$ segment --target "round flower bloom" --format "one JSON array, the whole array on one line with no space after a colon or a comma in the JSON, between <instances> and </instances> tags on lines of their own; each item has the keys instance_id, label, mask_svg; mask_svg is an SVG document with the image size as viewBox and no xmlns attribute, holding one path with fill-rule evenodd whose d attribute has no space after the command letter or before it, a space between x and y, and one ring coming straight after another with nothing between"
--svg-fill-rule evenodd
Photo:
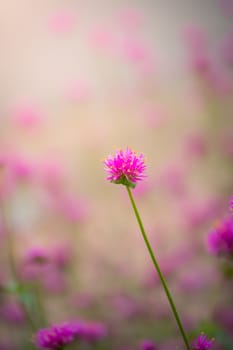
<instances>
[{"instance_id":1,"label":"round flower bloom","mask_svg":"<svg viewBox=\"0 0 233 350\"><path fill-rule=\"evenodd\" d=\"M156 346L155 346L154 342L150 341L152 340L147 339L143 340L140 344L140 349L143 350L156 350Z\"/></svg>"},{"instance_id":2,"label":"round flower bloom","mask_svg":"<svg viewBox=\"0 0 233 350\"><path fill-rule=\"evenodd\" d=\"M39 349L58 350L62 349L65 345L69 344L73 341L75 337L72 323L66 323L59 325L55 325L49 328L41 329L37 332L35 336L34 341L36 345Z\"/></svg>"},{"instance_id":3,"label":"round flower bloom","mask_svg":"<svg viewBox=\"0 0 233 350\"><path fill-rule=\"evenodd\" d=\"M126 151L121 150L117 150L114 157L110 156L104 161L105 166L106 166L105 170L107 171L108 175L107 179L114 183L118 184L122 184L134 188L137 182L142 180L145 176L144 171L146 170L145 159L144 154L140 154L138 157L133 150L128 147L127 146Z\"/></svg>"},{"instance_id":4,"label":"round flower bloom","mask_svg":"<svg viewBox=\"0 0 233 350\"><path fill-rule=\"evenodd\" d=\"M192 345L192 349L195 350L206 350L211 349L212 345L213 345L214 339L208 339L206 335L203 333L201 333L196 340Z\"/></svg>"},{"instance_id":5,"label":"round flower bloom","mask_svg":"<svg viewBox=\"0 0 233 350\"><path fill-rule=\"evenodd\" d=\"M208 247L210 251L214 254L218 254L231 255L233 252L233 217L229 217L221 221L221 222L215 229L211 231L208 237Z\"/></svg>"}]
</instances>

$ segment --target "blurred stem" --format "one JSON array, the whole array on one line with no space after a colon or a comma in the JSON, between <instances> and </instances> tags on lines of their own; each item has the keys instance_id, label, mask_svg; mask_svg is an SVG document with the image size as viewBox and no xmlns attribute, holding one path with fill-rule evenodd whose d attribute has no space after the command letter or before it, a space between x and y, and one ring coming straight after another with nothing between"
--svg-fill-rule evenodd
<instances>
[{"instance_id":1,"label":"blurred stem","mask_svg":"<svg viewBox=\"0 0 233 350\"><path fill-rule=\"evenodd\" d=\"M45 307L43 302L43 298L42 291L39 281L38 280L35 284L34 289L36 295L37 305L40 321L40 322L44 328L47 324L47 320L46 316Z\"/></svg>"},{"instance_id":2,"label":"blurred stem","mask_svg":"<svg viewBox=\"0 0 233 350\"><path fill-rule=\"evenodd\" d=\"M161 271L158 263L156 259L149 241L147 236L139 213L136 205L131 191L129 187L127 186L126 186L129 197L136 217L143 237L145 243L153 263L156 270L158 274L168 300L175 318L187 350L191 350L189 343L178 313L172 297L164 277Z\"/></svg>"},{"instance_id":3,"label":"blurred stem","mask_svg":"<svg viewBox=\"0 0 233 350\"><path fill-rule=\"evenodd\" d=\"M11 276L13 281L15 282L18 280L18 276L16 267L14 261L14 241L13 239L11 229L10 231L9 226L7 220L7 216L5 212L5 210L3 206L1 206L2 220L2 222L6 237L7 247L8 258L10 269Z\"/></svg>"}]
</instances>

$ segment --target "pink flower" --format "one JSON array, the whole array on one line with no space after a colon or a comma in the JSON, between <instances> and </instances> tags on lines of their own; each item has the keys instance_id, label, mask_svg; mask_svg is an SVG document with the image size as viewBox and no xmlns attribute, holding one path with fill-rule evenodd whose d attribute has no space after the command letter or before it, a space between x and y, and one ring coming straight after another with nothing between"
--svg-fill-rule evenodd
<instances>
[{"instance_id":1,"label":"pink flower","mask_svg":"<svg viewBox=\"0 0 233 350\"><path fill-rule=\"evenodd\" d=\"M105 166L106 166L105 170L107 171L108 175L107 180L117 184L121 184L132 187L135 187L137 182L143 180L145 176L144 171L146 170L145 159L143 153L138 156L136 154L133 150L128 147L127 146L126 151L121 150L117 150L114 157L110 156L104 161Z\"/></svg>"},{"instance_id":2,"label":"pink flower","mask_svg":"<svg viewBox=\"0 0 233 350\"><path fill-rule=\"evenodd\" d=\"M209 54L207 48L207 43L205 35L200 28L199 28L195 26L190 26L187 28L185 28L184 35L189 54L190 65L192 69L200 74L205 74L209 73L212 63L210 59Z\"/></svg>"},{"instance_id":3,"label":"pink flower","mask_svg":"<svg viewBox=\"0 0 233 350\"><path fill-rule=\"evenodd\" d=\"M196 341L192 344L192 349L195 350L206 350L211 349L212 345L214 341L214 339L208 339L206 335L203 333L201 333L198 337Z\"/></svg>"},{"instance_id":4,"label":"pink flower","mask_svg":"<svg viewBox=\"0 0 233 350\"><path fill-rule=\"evenodd\" d=\"M216 227L216 228L211 231L208 237L208 247L211 253L216 254L231 255L233 252L233 217L229 217L221 221Z\"/></svg>"},{"instance_id":5,"label":"pink flower","mask_svg":"<svg viewBox=\"0 0 233 350\"><path fill-rule=\"evenodd\" d=\"M153 341L152 341L148 339L144 339L146 340L141 341L140 345L140 349L143 350L156 350L157 347L156 346Z\"/></svg>"},{"instance_id":6,"label":"pink flower","mask_svg":"<svg viewBox=\"0 0 233 350\"><path fill-rule=\"evenodd\" d=\"M32 104L28 103L22 103L19 105L15 106L11 112L11 115L14 121L19 127L26 128L32 128L37 127L39 123L40 124L42 117L41 112L38 107Z\"/></svg>"},{"instance_id":7,"label":"pink flower","mask_svg":"<svg viewBox=\"0 0 233 350\"><path fill-rule=\"evenodd\" d=\"M19 324L24 322L25 318L25 315L23 310L20 304L16 301L12 300L7 300L9 301L5 301L1 308L0 313L1 311L1 316L7 321L11 323Z\"/></svg>"},{"instance_id":8,"label":"pink flower","mask_svg":"<svg viewBox=\"0 0 233 350\"><path fill-rule=\"evenodd\" d=\"M69 100L72 102L86 102L90 96L90 90L88 84L82 81L74 81L68 88L67 86L67 90L65 93L66 96L68 100Z\"/></svg>"},{"instance_id":9,"label":"pink flower","mask_svg":"<svg viewBox=\"0 0 233 350\"><path fill-rule=\"evenodd\" d=\"M90 45L96 49L101 50L111 51L112 50L115 43L115 38L113 34L110 29L106 28L102 26L98 26L100 27L93 28L91 32L89 34L89 39Z\"/></svg>"},{"instance_id":10,"label":"pink flower","mask_svg":"<svg viewBox=\"0 0 233 350\"><path fill-rule=\"evenodd\" d=\"M121 28L132 31L134 31L141 28L143 23L143 17L142 13L138 10L134 8L124 8L126 9L122 9L117 15Z\"/></svg>"},{"instance_id":11,"label":"pink flower","mask_svg":"<svg viewBox=\"0 0 233 350\"><path fill-rule=\"evenodd\" d=\"M121 48L122 54L128 61L138 64L139 63L151 61L151 53L149 49L144 42L139 41L137 38L131 37L133 38L127 38L127 39L123 41Z\"/></svg>"},{"instance_id":12,"label":"pink flower","mask_svg":"<svg viewBox=\"0 0 233 350\"><path fill-rule=\"evenodd\" d=\"M64 10L58 10L51 14L50 18L49 19L49 26L53 32L60 33L65 33L71 31L74 27L76 21L76 17L75 16L70 10L66 10L62 9Z\"/></svg>"}]
</instances>

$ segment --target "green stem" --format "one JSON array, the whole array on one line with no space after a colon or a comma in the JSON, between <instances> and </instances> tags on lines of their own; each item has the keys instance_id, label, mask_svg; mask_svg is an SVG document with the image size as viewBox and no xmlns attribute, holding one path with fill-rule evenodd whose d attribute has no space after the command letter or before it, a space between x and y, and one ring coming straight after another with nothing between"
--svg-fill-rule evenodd
<instances>
[{"instance_id":1,"label":"green stem","mask_svg":"<svg viewBox=\"0 0 233 350\"><path fill-rule=\"evenodd\" d=\"M129 187L127 186L126 186L129 197L133 208L144 240L151 258L153 262L155 268L158 274L163 287L171 307L173 313L175 318L187 350L191 350L188 340L179 316L177 310L170 292L164 277L161 271L158 263L156 259L149 241L147 236L139 213L136 205L131 191Z\"/></svg>"}]
</instances>

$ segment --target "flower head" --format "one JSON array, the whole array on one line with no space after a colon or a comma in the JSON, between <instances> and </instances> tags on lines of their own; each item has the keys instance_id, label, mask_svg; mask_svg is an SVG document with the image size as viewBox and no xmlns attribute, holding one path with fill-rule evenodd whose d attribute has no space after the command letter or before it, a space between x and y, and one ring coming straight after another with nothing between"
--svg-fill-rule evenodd
<instances>
[{"instance_id":1,"label":"flower head","mask_svg":"<svg viewBox=\"0 0 233 350\"><path fill-rule=\"evenodd\" d=\"M143 340L140 344L140 349L143 350L155 350L156 348L155 343L148 339Z\"/></svg>"},{"instance_id":2,"label":"flower head","mask_svg":"<svg viewBox=\"0 0 233 350\"><path fill-rule=\"evenodd\" d=\"M143 154L140 154L138 157L133 150L127 147L125 151L121 150L117 150L114 157L110 156L104 161L105 166L106 166L105 170L107 171L108 175L107 179L114 183L118 184L122 184L134 188L137 182L142 180L146 176L144 172L146 168L145 162L145 158Z\"/></svg>"},{"instance_id":3,"label":"flower head","mask_svg":"<svg viewBox=\"0 0 233 350\"><path fill-rule=\"evenodd\" d=\"M229 217L220 222L215 229L211 231L208 237L208 247L210 251L214 254L218 254L231 255L233 252L233 217Z\"/></svg>"},{"instance_id":4,"label":"flower head","mask_svg":"<svg viewBox=\"0 0 233 350\"><path fill-rule=\"evenodd\" d=\"M40 349L58 350L63 348L62 347L64 346L71 343L74 339L75 337L73 329L73 324L71 323L66 323L59 325L55 325L49 328L41 329L36 333L34 341L35 341L36 346Z\"/></svg>"},{"instance_id":5,"label":"flower head","mask_svg":"<svg viewBox=\"0 0 233 350\"><path fill-rule=\"evenodd\" d=\"M208 339L206 335L203 333L201 333L196 340L192 345L192 349L195 350L206 350L211 349L212 345L214 341L214 339Z\"/></svg>"}]
</instances>

